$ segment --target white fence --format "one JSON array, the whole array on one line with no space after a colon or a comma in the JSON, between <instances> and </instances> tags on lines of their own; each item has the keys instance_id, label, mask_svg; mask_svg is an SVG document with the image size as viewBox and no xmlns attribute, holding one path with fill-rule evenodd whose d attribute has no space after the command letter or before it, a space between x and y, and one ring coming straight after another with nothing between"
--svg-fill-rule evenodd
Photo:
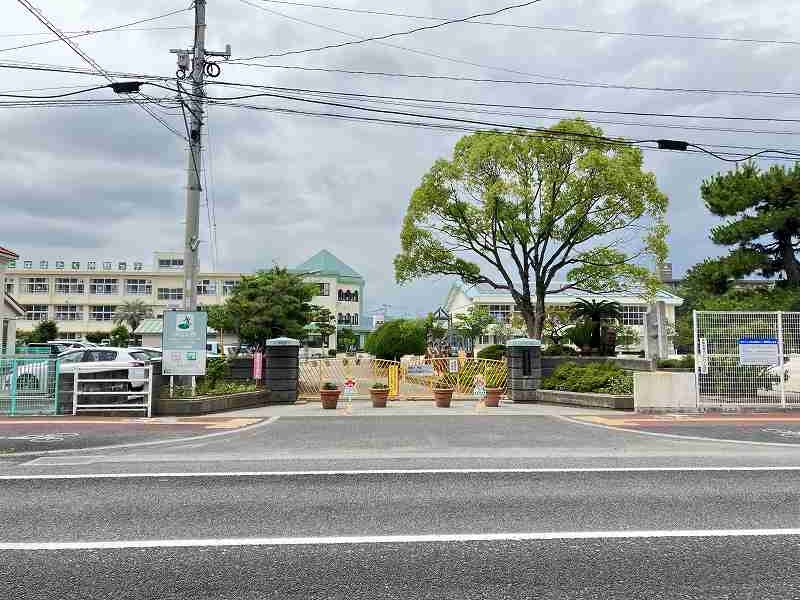
<instances>
[{"instance_id":1,"label":"white fence","mask_svg":"<svg viewBox=\"0 0 800 600\"><path fill-rule=\"evenodd\" d=\"M695 311L694 316L695 371L698 408L775 408L800 407L800 312L723 312Z\"/></svg>"},{"instance_id":2,"label":"white fence","mask_svg":"<svg viewBox=\"0 0 800 600\"><path fill-rule=\"evenodd\" d=\"M128 369L126 378L108 378L108 372L80 372L76 369L73 375L73 410L71 414L75 415L80 411L101 411L144 412L148 418L152 416L153 372L153 365Z\"/></svg>"}]
</instances>

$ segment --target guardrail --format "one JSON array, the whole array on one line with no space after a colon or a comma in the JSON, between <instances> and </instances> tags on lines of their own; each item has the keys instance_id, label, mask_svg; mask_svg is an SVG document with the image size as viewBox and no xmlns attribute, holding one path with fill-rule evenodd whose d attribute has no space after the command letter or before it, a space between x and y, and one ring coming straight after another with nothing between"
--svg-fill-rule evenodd
<instances>
[{"instance_id":1,"label":"guardrail","mask_svg":"<svg viewBox=\"0 0 800 600\"><path fill-rule=\"evenodd\" d=\"M128 371L128 378L107 378L100 377L105 373L109 373L108 369L95 372L82 372L75 371L73 377L73 405L72 414L76 415L79 411L98 411L145 412L148 418L152 416L153 372L153 365L148 365L143 367L124 368ZM86 390L81 387L93 384L87 387L104 388L111 388L112 384L128 388L123 390L105 389ZM85 397L90 398L94 397L101 398L99 402L80 401ZM111 402L108 398L124 397L121 402ZM139 370L143 373L143 377L137 377Z\"/></svg>"}]
</instances>

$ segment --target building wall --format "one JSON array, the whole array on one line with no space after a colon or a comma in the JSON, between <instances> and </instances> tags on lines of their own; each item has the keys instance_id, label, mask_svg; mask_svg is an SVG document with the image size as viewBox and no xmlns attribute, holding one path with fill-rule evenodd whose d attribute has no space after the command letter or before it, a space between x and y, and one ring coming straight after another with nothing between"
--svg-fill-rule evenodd
<instances>
[{"instance_id":1,"label":"building wall","mask_svg":"<svg viewBox=\"0 0 800 600\"><path fill-rule=\"evenodd\" d=\"M312 304L329 309L336 320L337 331L345 328L356 329L369 326L370 324L362 323L364 284L363 280L357 280L349 278L339 278L335 276L308 275L303 278L307 281L324 287L324 291L329 292L325 295L319 294L314 296L311 301ZM336 333L329 338L328 348L336 348L338 337ZM339 295L340 290L344 297L349 291L351 300L341 299ZM358 295L358 300L352 299L354 292Z\"/></svg>"}]
</instances>

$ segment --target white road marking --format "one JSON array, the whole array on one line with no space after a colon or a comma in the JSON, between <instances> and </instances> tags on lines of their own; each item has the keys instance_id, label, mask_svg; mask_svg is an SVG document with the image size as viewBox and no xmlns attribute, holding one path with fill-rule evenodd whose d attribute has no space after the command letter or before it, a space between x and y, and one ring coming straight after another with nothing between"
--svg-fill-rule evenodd
<instances>
[{"instance_id":1,"label":"white road marking","mask_svg":"<svg viewBox=\"0 0 800 600\"><path fill-rule=\"evenodd\" d=\"M678 472L795 472L800 471L800 466L699 466L697 467L612 467L558 468L473 468L429 469L366 469L358 470L250 471L212 472L160 472L120 473L60 474L13 475L0 475L0 481L27 480L113 479L158 478L241 477L353 476L370 475L417 475L440 474L536 474L629 473Z\"/></svg>"},{"instance_id":2,"label":"white road marking","mask_svg":"<svg viewBox=\"0 0 800 600\"><path fill-rule=\"evenodd\" d=\"M564 540L595 540L661 538L755 537L800 536L800 528L785 529L737 529L687 530L642 530L541 532L511 533L440 534L401 535L322 536L316 537L230 538L152 540L126 540L71 542L0 542L0 551L85 550L166 548L215 547L338 545L437 543L496 542Z\"/></svg>"}]
</instances>

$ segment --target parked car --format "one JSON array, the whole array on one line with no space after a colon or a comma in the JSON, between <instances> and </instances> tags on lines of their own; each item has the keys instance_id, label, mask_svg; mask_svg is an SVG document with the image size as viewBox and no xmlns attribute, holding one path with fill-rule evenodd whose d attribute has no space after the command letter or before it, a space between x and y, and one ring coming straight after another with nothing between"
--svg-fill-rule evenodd
<instances>
[{"instance_id":1,"label":"parked car","mask_svg":"<svg viewBox=\"0 0 800 600\"><path fill-rule=\"evenodd\" d=\"M161 360L163 354L162 349L153 347L135 346L129 346L127 349L129 352L132 351L140 352L147 356L147 360Z\"/></svg>"},{"instance_id":2,"label":"parked car","mask_svg":"<svg viewBox=\"0 0 800 600\"><path fill-rule=\"evenodd\" d=\"M57 356L61 373L67 375L75 373L98 373L111 371L128 370L127 379L144 379L146 363L152 359L144 350L109 347L93 347L68 349ZM51 375L49 371L53 363L48 360L33 360L20 364L16 370L16 390L27 392L45 392ZM145 382L136 382L129 385L131 390L140 390L145 386ZM4 388L10 387L12 374L7 374L4 379Z\"/></svg>"}]
</instances>

